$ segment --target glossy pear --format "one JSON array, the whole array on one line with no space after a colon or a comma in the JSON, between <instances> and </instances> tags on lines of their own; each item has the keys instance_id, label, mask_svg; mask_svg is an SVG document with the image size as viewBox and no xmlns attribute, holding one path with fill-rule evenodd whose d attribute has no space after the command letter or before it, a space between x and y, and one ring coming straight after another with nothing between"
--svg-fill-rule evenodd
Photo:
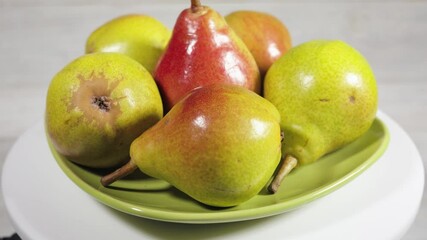
<instances>
[{"instance_id":1,"label":"glossy pear","mask_svg":"<svg viewBox=\"0 0 427 240\"><path fill-rule=\"evenodd\" d=\"M260 75L255 60L245 45L242 41L227 24L224 19L219 13L208 7L200 5L199 1L193 0L191 8L186 9L182 11L177 20L174 27L171 39L164 54L161 58L155 72L154 77L158 85L161 92L165 107L168 110L189 92L195 88L215 83L228 83L242 86L259 94L261 88Z\"/></svg>"},{"instance_id":2,"label":"glossy pear","mask_svg":"<svg viewBox=\"0 0 427 240\"><path fill-rule=\"evenodd\" d=\"M91 34L88 38L86 44L86 53L101 52L113 52L125 54L141 63L152 75L156 65L161 55L164 51L171 35L171 31L162 23L156 19L147 15L137 14L131 14L118 17L102 25L93 32Z\"/></svg>"},{"instance_id":3,"label":"glossy pear","mask_svg":"<svg viewBox=\"0 0 427 240\"><path fill-rule=\"evenodd\" d=\"M127 165L113 173L102 178L101 182L105 187L117 179L131 172L137 167L143 172L153 177L165 180L193 198L207 205L223 207L234 206L246 201L260 192L270 179L280 161L281 155L281 134L279 122L280 118L277 109L265 99L254 93L240 86L218 84L197 88L174 106L165 117L154 126L145 132L132 143L130 152L131 160Z\"/></svg>"},{"instance_id":4,"label":"glossy pear","mask_svg":"<svg viewBox=\"0 0 427 240\"><path fill-rule=\"evenodd\" d=\"M272 15L267 13L256 11L241 10L233 12L226 16L225 18L228 24L244 42L255 59L259 68L261 75L264 76L272 64L291 48L291 37L287 27L279 19Z\"/></svg>"},{"instance_id":5,"label":"glossy pear","mask_svg":"<svg viewBox=\"0 0 427 240\"><path fill-rule=\"evenodd\" d=\"M341 147L353 141L368 130L376 116L377 106L377 88L374 75L366 59L356 50L342 41L315 40L305 43L293 48L272 65L266 76L264 84L264 96L277 107L281 115L281 127L285 137L283 148L283 154L287 156L289 162L295 165L297 160L300 165L312 163L324 155Z\"/></svg>"}]
</instances>

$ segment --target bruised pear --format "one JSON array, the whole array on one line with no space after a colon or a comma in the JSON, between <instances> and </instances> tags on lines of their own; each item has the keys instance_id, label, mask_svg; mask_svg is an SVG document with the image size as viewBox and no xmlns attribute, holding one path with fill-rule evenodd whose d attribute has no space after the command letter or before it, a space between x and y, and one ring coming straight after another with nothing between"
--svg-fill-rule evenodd
<instances>
[{"instance_id":1,"label":"bruised pear","mask_svg":"<svg viewBox=\"0 0 427 240\"><path fill-rule=\"evenodd\" d=\"M87 167L100 168L112 167L127 161L131 142L143 132L160 120L163 114L162 103L159 92L153 79L148 71L140 64L134 60L122 54L114 53L95 53L80 57L69 64L54 76L47 92L45 119L46 132L54 148L61 154L74 162Z\"/></svg>"}]
</instances>

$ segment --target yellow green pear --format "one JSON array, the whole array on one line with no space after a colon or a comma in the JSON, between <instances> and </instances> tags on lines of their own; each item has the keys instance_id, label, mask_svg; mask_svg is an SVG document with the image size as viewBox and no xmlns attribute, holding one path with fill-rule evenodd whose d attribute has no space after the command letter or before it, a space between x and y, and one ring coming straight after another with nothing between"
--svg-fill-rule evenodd
<instances>
[{"instance_id":1,"label":"yellow green pear","mask_svg":"<svg viewBox=\"0 0 427 240\"><path fill-rule=\"evenodd\" d=\"M49 86L46 99L45 128L52 145L58 152L72 161L84 166L99 168L111 167L123 163L128 160L130 144L135 138L162 118L163 112L162 103L158 89L150 73L139 63L123 54L115 53L95 53L82 56L71 62L55 75Z\"/></svg>"},{"instance_id":2,"label":"yellow green pear","mask_svg":"<svg viewBox=\"0 0 427 240\"><path fill-rule=\"evenodd\" d=\"M138 168L143 172L155 178L163 179L198 201L211 206L226 207L238 205L258 194L271 178L281 158L281 145L280 116L276 108L266 100L252 91L240 86L221 84L214 84L195 89L175 105L162 120L145 132L132 143L130 151L131 158L130 162L116 172L101 179L102 184L106 186L121 177Z\"/></svg>"},{"instance_id":3,"label":"yellow green pear","mask_svg":"<svg viewBox=\"0 0 427 240\"><path fill-rule=\"evenodd\" d=\"M283 154L287 157L286 163L295 166L297 161L300 165L312 163L324 155L349 143L359 137L369 129L376 116L378 100L376 80L370 66L364 57L354 48L342 41L322 40L314 40L302 44L293 48L273 64L267 73L264 84L264 97L276 106L281 116L281 127L284 134Z\"/></svg>"},{"instance_id":4,"label":"yellow green pear","mask_svg":"<svg viewBox=\"0 0 427 240\"><path fill-rule=\"evenodd\" d=\"M86 53L101 52L114 52L126 54L139 62L152 74L159 58L164 51L171 35L171 31L162 23L156 19L147 15L137 14L131 14L118 17L104 24L95 30L88 38L86 44Z\"/></svg>"}]
</instances>

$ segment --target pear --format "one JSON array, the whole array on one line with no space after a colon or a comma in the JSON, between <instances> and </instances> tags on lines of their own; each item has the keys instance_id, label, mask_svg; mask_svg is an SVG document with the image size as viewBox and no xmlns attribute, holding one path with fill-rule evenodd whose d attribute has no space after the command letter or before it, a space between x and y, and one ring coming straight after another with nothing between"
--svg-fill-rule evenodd
<instances>
[{"instance_id":1,"label":"pear","mask_svg":"<svg viewBox=\"0 0 427 240\"><path fill-rule=\"evenodd\" d=\"M236 11L229 14L225 17L227 23L243 41L255 59L260 71L261 76L265 76L266 72L272 64L291 48L292 44L291 41L291 37L287 27L279 19L272 15L264 12L244 10Z\"/></svg>"},{"instance_id":2,"label":"pear","mask_svg":"<svg viewBox=\"0 0 427 240\"><path fill-rule=\"evenodd\" d=\"M283 177L295 166L312 163L324 155L340 148L358 138L369 129L376 116L378 101L376 81L370 66L366 60L359 52L349 45L341 41L323 40L313 40L293 48L273 64L267 73L264 84L264 97L277 107L281 116L280 124L285 136L283 147L283 154L286 158L285 163L270 188L272 192L276 192Z\"/></svg>"},{"instance_id":3,"label":"pear","mask_svg":"<svg viewBox=\"0 0 427 240\"><path fill-rule=\"evenodd\" d=\"M123 54L115 53L95 53L80 57L70 63L57 73L49 85L46 101L45 124L47 135L51 141L53 146L58 152L72 161L81 165L96 168L103 168L116 166L127 161L131 142L143 132L162 118L163 112L160 94L150 73L139 63Z\"/></svg>"},{"instance_id":4,"label":"pear","mask_svg":"<svg viewBox=\"0 0 427 240\"><path fill-rule=\"evenodd\" d=\"M241 86L260 94L261 85L260 76L255 60L243 42L227 24L222 16L217 12L206 6L202 6L198 0L192 0L191 8L183 10L177 19L173 31L172 36L163 56L161 57L154 73L154 77L160 89L166 110L168 110L190 91L195 88L215 83L229 83Z\"/></svg>"},{"instance_id":5,"label":"pear","mask_svg":"<svg viewBox=\"0 0 427 240\"><path fill-rule=\"evenodd\" d=\"M111 20L97 28L88 38L86 42L86 53L101 52L115 52L125 54L138 61L152 74L153 73L158 60L165 49L171 35L171 31L162 23L156 19L147 15L139 14L131 14L129 15L124 15Z\"/></svg>"},{"instance_id":6,"label":"pear","mask_svg":"<svg viewBox=\"0 0 427 240\"><path fill-rule=\"evenodd\" d=\"M131 159L129 163L115 172L102 178L101 183L105 186L126 175L138 168L147 175L165 180L193 198L207 205L222 207L234 206L246 201L258 193L265 186L272 176L280 161L281 155L281 145L280 116L276 108L262 97L242 87L228 84L214 84L195 89L173 107L164 118L151 128L145 132L132 143L130 151Z\"/></svg>"}]
</instances>

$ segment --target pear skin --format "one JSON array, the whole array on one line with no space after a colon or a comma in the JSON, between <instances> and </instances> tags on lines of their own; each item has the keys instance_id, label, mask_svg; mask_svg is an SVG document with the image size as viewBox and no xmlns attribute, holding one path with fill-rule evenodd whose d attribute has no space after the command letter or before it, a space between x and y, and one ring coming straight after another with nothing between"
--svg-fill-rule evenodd
<instances>
[{"instance_id":1,"label":"pear skin","mask_svg":"<svg viewBox=\"0 0 427 240\"><path fill-rule=\"evenodd\" d=\"M281 114L281 127L285 137L283 147L283 155L297 159L299 165L309 164L317 160L324 155L340 148L358 138L369 129L376 116L378 101L376 81L370 66L364 57L356 50L349 45L341 41L317 40L305 43L293 48L273 64L267 73L264 83L264 97L274 104Z\"/></svg>"},{"instance_id":2,"label":"pear skin","mask_svg":"<svg viewBox=\"0 0 427 240\"><path fill-rule=\"evenodd\" d=\"M273 174L281 158L281 148L280 115L273 105L258 95L240 86L216 84L193 90L189 95L174 106L164 118L151 128L145 132L132 143L130 151L131 159L130 166L135 165L143 172L153 177L165 180L193 198L207 205L222 207L234 206L246 201L258 194L267 183ZM105 181L101 180L105 186L111 182Z\"/></svg>"},{"instance_id":3,"label":"pear skin","mask_svg":"<svg viewBox=\"0 0 427 240\"><path fill-rule=\"evenodd\" d=\"M292 44L290 34L287 27L279 19L272 15L267 13L256 11L242 10L230 13L225 18L228 24L243 41L255 59L260 70L261 76L264 76L272 64L291 48Z\"/></svg>"},{"instance_id":4,"label":"pear skin","mask_svg":"<svg viewBox=\"0 0 427 240\"><path fill-rule=\"evenodd\" d=\"M244 87L257 93L261 92L261 84L259 71L255 60L243 42L227 24L222 16L217 12L207 6L203 6L197 1L193 1L193 6L181 12L175 24L171 38L163 56L160 59L155 71L154 77L160 89L166 110L168 110L187 94L187 93L195 88L215 83L229 83Z\"/></svg>"},{"instance_id":5,"label":"pear skin","mask_svg":"<svg viewBox=\"0 0 427 240\"><path fill-rule=\"evenodd\" d=\"M46 100L45 125L47 134L56 150L72 161L81 165L96 168L103 168L116 166L128 160L130 143L144 131L161 119L163 115L162 103L159 92L151 75L141 64L123 54L113 53L95 53L82 56L70 63L57 73L50 83Z\"/></svg>"},{"instance_id":6,"label":"pear skin","mask_svg":"<svg viewBox=\"0 0 427 240\"><path fill-rule=\"evenodd\" d=\"M93 32L91 33L86 42L86 53L103 52L115 52L125 54L141 63L152 75L158 60L164 51L171 35L171 31L162 23L156 19L147 15L139 14L131 14L118 17L102 25Z\"/></svg>"}]
</instances>

